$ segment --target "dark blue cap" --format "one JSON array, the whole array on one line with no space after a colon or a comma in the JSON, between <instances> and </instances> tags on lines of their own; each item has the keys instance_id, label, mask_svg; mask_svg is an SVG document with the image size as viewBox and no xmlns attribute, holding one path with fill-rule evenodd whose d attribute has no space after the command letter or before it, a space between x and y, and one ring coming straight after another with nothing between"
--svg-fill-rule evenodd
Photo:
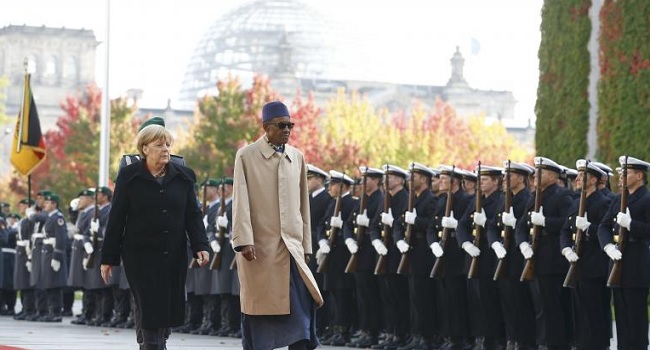
<instances>
[{"instance_id":1,"label":"dark blue cap","mask_svg":"<svg viewBox=\"0 0 650 350\"><path fill-rule=\"evenodd\" d=\"M282 102L278 101L273 101L264 105L262 113L262 121L267 122L274 118L279 117L290 117L288 109Z\"/></svg>"}]
</instances>

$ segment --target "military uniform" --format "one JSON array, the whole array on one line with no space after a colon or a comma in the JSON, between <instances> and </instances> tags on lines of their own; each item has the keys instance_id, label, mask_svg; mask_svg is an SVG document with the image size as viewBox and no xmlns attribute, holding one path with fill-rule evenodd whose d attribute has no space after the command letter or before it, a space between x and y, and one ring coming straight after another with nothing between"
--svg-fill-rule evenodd
<instances>
[{"instance_id":1,"label":"military uniform","mask_svg":"<svg viewBox=\"0 0 650 350\"><path fill-rule=\"evenodd\" d=\"M14 288L20 291L21 296L22 308L21 314L15 316L15 319L22 320L32 316L35 312L35 308L34 291L33 286L30 282L30 272L27 267L27 262L30 261L31 249L31 243L30 238L32 231L29 218L23 218L19 223L19 229L17 238L16 257L14 275Z\"/></svg>"},{"instance_id":2,"label":"military uniform","mask_svg":"<svg viewBox=\"0 0 650 350\"><path fill-rule=\"evenodd\" d=\"M48 316L42 318L41 321L52 322L61 322L62 300L62 288L66 285L67 275L67 258L65 252L65 248L67 245L67 227L62 213L58 209L49 213L44 225L45 238L43 240L43 246L41 256L41 274L40 278L43 289L47 291L48 312ZM59 201L58 196L54 195L45 196L46 200ZM59 265L59 269L55 269L56 261Z\"/></svg>"},{"instance_id":3,"label":"military uniform","mask_svg":"<svg viewBox=\"0 0 650 350\"><path fill-rule=\"evenodd\" d=\"M85 288L84 280L86 275L84 265L84 232L88 230L92 219L94 206L90 205L79 212L75 226L75 232L73 236L72 249L70 263L70 268L67 281L67 286L75 288ZM84 290L82 300L82 312L79 318L70 322L73 324L82 325L86 324L92 320L96 306L95 299L92 292Z\"/></svg>"},{"instance_id":4,"label":"military uniform","mask_svg":"<svg viewBox=\"0 0 650 350\"><path fill-rule=\"evenodd\" d=\"M645 185L642 185L629 195L627 200L630 222L625 225L629 227L625 249L616 256L610 249L618 250L614 242L614 237L618 235L623 218L620 214L621 202L620 194L613 200L598 229L599 243L608 254L621 260L622 268L620 285L613 288L613 295L618 345L620 349L646 349L648 345L648 322L647 305L648 289L650 285L650 251L648 247L650 243L650 193ZM622 167L647 172L650 167L650 163L630 157L626 162L624 156L619 159Z\"/></svg>"},{"instance_id":5,"label":"military uniform","mask_svg":"<svg viewBox=\"0 0 650 350\"><path fill-rule=\"evenodd\" d=\"M377 278L374 274L376 262L376 253L372 245L368 227L359 225L357 221L358 216L364 214L360 209L361 201L360 200L342 229L347 246L349 239L353 240L357 248L356 256L358 260L356 270L354 274L359 322L359 328L362 332L359 338L354 342L345 345L352 347L366 348L377 343L377 338L382 315L380 306L381 300L378 294L379 286ZM378 188L368 196L365 192L361 195L365 196L365 215L367 219L375 217L380 213L384 195ZM365 176L382 178L383 172L379 169L361 167L361 171ZM360 238L358 232L365 229L365 234Z\"/></svg>"},{"instance_id":6,"label":"military uniform","mask_svg":"<svg viewBox=\"0 0 650 350\"><path fill-rule=\"evenodd\" d=\"M108 219L108 215L110 211L110 205L106 204L99 208L98 217L99 228L97 234L97 242L95 247L93 243L93 234L90 224L82 231L85 246L93 246L93 250L92 254L95 255L95 262L94 266L85 270L84 283L85 290L93 295L95 304L95 312L93 320L89 325L100 326L110 321L112 314L112 307L113 302L110 288L102 281L98 256L103 245L104 237L104 232ZM91 219L94 219L94 214L95 206L92 206ZM90 258L88 254L84 254L84 260Z\"/></svg>"},{"instance_id":7,"label":"military uniform","mask_svg":"<svg viewBox=\"0 0 650 350\"><path fill-rule=\"evenodd\" d=\"M15 312L14 308L16 303L16 290L14 286L14 268L16 257L16 250L17 230L14 228L6 226L8 223L0 221L0 307L0 315L9 315L13 316Z\"/></svg>"},{"instance_id":8,"label":"military uniform","mask_svg":"<svg viewBox=\"0 0 650 350\"><path fill-rule=\"evenodd\" d=\"M31 253L31 261L28 265L31 267L30 279L30 283L35 289L35 304L36 312L34 316L28 319L30 321L35 321L40 318L48 315L48 303L42 276L42 251L44 246L43 242L45 235L43 228L46 220L47 220L47 214L41 211L33 214L31 220L31 226L33 230L31 234L32 249Z\"/></svg>"},{"instance_id":9,"label":"military uniform","mask_svg":"<svg viewBox=\"0 0 650 350\"><path fill-rule=\"evenodd\" d=\"M571 289L571 293L575 316L574 329L576 336L576 345L578 350L601 350L609 348L612 326L610 306L610 293L606 287L607 257L600 247L598 239L598 225L609 208L610 200L604 193L596 188L586 197L585 210L586 219L592 223L582 234L580 256L576 262L577 272L577 284L575 288ZM574 201L570 211L570 215L564 224L561 232L560 241L561 250L567 259L570 253L574 251L574 240L573 235L577 232L576 217L579 213L580 197ZM586 161L582 160L577 163L578 171L586 171L599 179L606 174L595 166L586 165ZM583 184L583 191L586 191L587 184Z\"/></svg>"}]
</instances>

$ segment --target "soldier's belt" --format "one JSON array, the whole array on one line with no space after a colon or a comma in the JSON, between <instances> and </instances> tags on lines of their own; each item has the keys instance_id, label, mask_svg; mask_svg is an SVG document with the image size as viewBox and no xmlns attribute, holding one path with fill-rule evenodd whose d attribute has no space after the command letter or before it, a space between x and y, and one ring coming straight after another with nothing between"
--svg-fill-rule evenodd
<instances>
[{"instance_id":1,"label":"soldier's belt","mask_svg":"<svg viewBox=\"0 0 650 350\"><path fill-rule=\"evenodd\" d=\"M16 245L22 247L26 247L27 245L28 244L24 241L20 240L16 242Z\"/></svg>"},{"instance_id":2,"label":"soldier's belt","mask_svg":"<svg viewBox=\"0 0 650 350\"><path fill-rule=\"evenodd\" d=\"M44 238L45 236L45 234L41 233L33 233L32 236L32 238L36 239L40 238Z\"/></svg>"},{"instance_id":3,"label":"soldier's belt","mask_svg":"<svg viewBox=\"0 0 650 350\"><path fill-rule=\"evenodd\" d=\"M15 255L16 251L14 248L2 248L2 252L5 253L14 253Z\"/></svg>"},{"instance_id":4,"label":"soldier's belt","mask_svg":"<svg viewBox=\"0 0 650 350\"><path fill-rule=\"evenodd\" d=\"M85 237L81 234L74 234L74 240L83 240L84 238Z\"/></svg>"},{"instance_id":5,"label":"soldier's belt","mask_svg":"<svg viewBox=\"0 0 650 350\"><path fill-rule=\"evenodd\" d=\"M56 238L46 238L43 240L43 244L50 245L55 245L56 243Z\"/></svg>"}]
</instances>

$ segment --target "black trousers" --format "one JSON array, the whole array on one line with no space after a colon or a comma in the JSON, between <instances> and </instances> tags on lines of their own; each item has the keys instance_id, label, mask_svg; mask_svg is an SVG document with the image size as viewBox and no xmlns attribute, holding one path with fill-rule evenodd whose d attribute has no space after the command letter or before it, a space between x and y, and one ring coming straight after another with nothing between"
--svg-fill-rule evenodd
<instances>
[{"instance_id":1,"label":"black trousers","mask_svg":"<svg viewBox=\"0 0 650 350\"><path fill-rule=\"evenodd\" d=\"M378 280L373 271L357 271L355 274L355 283L357 295L357 304L360 330L368 332L373 335L377 335L381 318L381 299L378 292L379 288Z\"/></svg>"},{"instance_id":2,"label":"black trousers","mask_svg":"<svg viewBox=\"0 0 650 350\"><path fill-rule=\"evenodd\" d=\"M612 330L612 321L610 307L610 300L611 296L609 290L606 286L606 280L603 278L598 279L578 280L576 288L571 289L571 293L574 310L574 327L576 342L577 350L601 350L609 347Z\"/></svg>"},{"instance_id":3,"label":"black trousers","mask_svg":"<svg viewBox=\"0 0 650 350\"><path fill-rule=\"evenodd\" d=\"M618 349L627 350L647 349L648 345L648 323L647 306L648 288L614 288L613 291Z\"/></svg>"},{"instance_id":4,"label":"black trousers","mask_svg":"<svg viewBox=\"0 0 650 350\"><path fill-rule=\"evenodd\" d=\"M62 292L62 288L52 288L46 290L47 301L48 309L49 313L58 316L60 316L62 312L63 298Z\"/></svg>"},{"instance_id":5,"label":"black trousers","mask_svg":"<svg viewBox=\"0 0 650 350\"><path fill-rule=\"evenodd\" d=\"M570 293L568 289L563 287L564 274L538 274L535 279L530 283L533 302L535 306L536 318L537 337L538 345L545 345L550 348L567 349L572 341L572 309Z\"/></svg>"},{"instance_id":6,"label":"black trousers","mask_svg":"<svg viewBox=\"0 0 650 350\"><path fill-rule=\"evenodd\" d=\"M383 307L386 332L403 338L410 331L410 319L408 282L405 275L399 275L395 273L383 275L379 277L380 291Z\"/></svg>"},{"instance_id":7,"label":"black trousers","mask_svg":"<svg viewBox=\"0 0 650 350\"><path fill-rule=\"evenodd\" d=\"M121 322L126 321L129 315L130 309L130 304L129 297L130 291L127 289L122 289L117 286L111 286L114 303L114 308L115 318Z\"/></svg>"},{"instance_id":8,"label":"black trousers","mask_svg":"<svg viewBox=\"0 0 650 350\"><path fill-rule=\"evenodd\" d=\"M505 339L505 332L503 324L503 317L500 305L499 293L497 287L497 282L493 281L491 277L483 276L467 280L468 304L468 308L471 327L471 335L477 337L483 337L501 340Z\"/></svg>"},{"instance_id":9,"label":"black trousers","mask_svg":"<svg viewBox=\"0 0 650 350\"><path fill-rule=\"evenodd\" d=\"M2 289L0 298L1 302L0 307L7 306L5 307L9 310L14 310L16 302L17 297L17 293L15 290L11 289Z\"/></svg>"},{"instance_id":10,"label":"black trousers","mask_svg":"<svg viewBox=\"0 0 650 350\"><path fill-rule=\"evenodd\" d=\"M352 315L354 307L355 307L354 302L353 289L334 289L330 291L331 298L333 302L335 310L335 319L333 324L340 327L347 332L352 324Z\"/></svg>"},{"instance_id":11,"label":"black trousers","mask_svg":"<svg viewBox=\"0 0 650 350\"><path fill-rule=\"evenodd\" d=\"M46 290L40 289L35 289L35 305L37 313L41 315L44 315L48 313L48 301L47 294Z\"/></svg>"},{"instance_id":12,"label":"black trousers","mask_svg":"<svg viewBox=\"0 0 650 350\"><path fill-rule=\"evenodd\" d=\"M469 336L469 322L467 304L466 276L462 275L449 275L438 281L437 285L439 289L439 294L442 301L441 305L442 309L442 325L440 335L452 338L456 341L460 338Z\"/></svg>"},{"instance_id":13,"label":"black trousers","mask_svg":"<svg viewBox=\"0 0 650 350\"><path fill-rule=\"evenodd\" d=\"M192 325L197 327L201 325L203 316L203 295L196 295L193 293L188 293L187 297L189 309L189 320Z\"/></svg>"},{"instance_id":14,"label":"black trousers","mask_svg":"<svg viewBox=\"0 0 650 350\"><path fill-rule=\"evenodd\" d=\"M95 306L94 319L104 321L109 321L112 316L113 312L113 301L112 294L110 288L103 288L99 289L95 289L87 291L91 293L91 298L93 298Z\"/></svg>"},{"instance_id":15,"label":"black trousers","mask_svg":"<svg viewBox=\"0 0 650 350\"><path fill-rule=\"evenodd\" d=\"M427 274L412 274L407 276L408 280L410 307L410 312L411 334L421 336L427 339L432 338L433 334L435 319L435 297L434 280Z\"/></svg>"},{"instance_id":16,"label":"black trousers","mask_svg":"<svg viewBox=\"0 0 650 350\"><path fill-rule=\"evenodd\" d=\"M536 342L536 337L535 311L528 283L519 281L519 276L509 276L508 278L499 280L498 285L499 294L504 320L507 341L514 341L526 346L533 346Z\"/></svg>"},{"instance_id":17,"label":"black trousers","mask_svg":"<svg viewBox=\"0 0 650 350\"><path fill-rule=\"evenodd\" d=\"M35 298L34 289L24 289L20 291L21 295L22 311L26 314L33 314L35 311Z\"/></svg>"},{"instance_id":18,"label":"black trousers","mask_svg":"<svg viewBox=\"0 0 650 350\"><path fill-rule=\"evenodd\" d=\"M69 287L65 287L62 292L63 298L63 310L70 311L72 310L72 308L74 301L74 289Z\"/></svg>"}]
</instances>

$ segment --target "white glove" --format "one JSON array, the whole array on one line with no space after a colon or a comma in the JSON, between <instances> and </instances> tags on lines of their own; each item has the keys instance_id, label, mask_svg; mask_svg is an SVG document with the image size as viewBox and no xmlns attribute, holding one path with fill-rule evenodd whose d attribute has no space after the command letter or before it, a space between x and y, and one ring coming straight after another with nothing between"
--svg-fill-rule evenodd
<instances>
[{"instance_id":1,"label":"white glove","mask_svg":"<svg viewBox=\"0 0 650 350\"><path fill-rule=\"evenodd\" d=\"M583 231L587 231L591 223L587 220L587 214L585 211L585 216L576 216L576 226L579 230Z\"/></svg>"},{"instance_id":2,"label":"white glove","mask_svg":"<svg viewBox=\"0 0 650 350\"><path fill-rule=\"evenodd\" d=\"M474 223L475 224L482 227L485 227L485 222L486 224L487 218L485 212L486 211L482 208L481 207L481 212L475 212L473 217Z\"/></svg>"},{"instance_id":3,"label":"white glove","mask_svg":"<svg viewBox=\"0 0 650 350\"><path fill-rule=\"evenodd\" d=\"M215 253L219 253L221 249L221 247L217 240L214 240L210 242L211 247L214 252Z\"/></svg>"},{"instance_id":4,"label":"white glove","mask_svg":"<svg viewBox=\"0 0 650 350\"><path fill-rule=\"evenodd\" d=\"M356 216L356 224L359 226L369 227L370 221L367 215L367 209L364 209L363 213Z\"/></svg>"},{"instance_id":5,"label":"white glove","mask_svg":"<svg viewBox=\"0 0 650 350\"><path fill-rule=\"evenodd\" d=\"M318 243L320 248L318 249L324 254L329 254L331 249L330 248L328 241L325 239L321 239Z\"/></svg>"},{"instance_id":6,"label":"white glove","mask_svg":"<svg viewBox=\"0 0 650 350\"><path fill-rule=\"evenodd\" d=\"M87 254L90 255L94 252L94 250L93 246L91 242L85 242L84 244L84 248Z\"/></svg>"},{"instance_id":7,"label":"white glove","mask_svg":"<svg viewBox=\"0 0 650 350\"><path fill-rule=\"evenodd\" d=\"M454 217L453 212L452 210L449 217L445 216L443 217L441 221L441 225L445 228L450 229L456 229L458 224L458 222Z\"/></svg>"},{"instance_id":8,"label":"white glove","mask_svg":"<svg viewBox=\"0 0 650 350\"><path fill-rule=\"evenodd\" d=\"M576 262L579 258L579 257L571 248L567 247L561 250L563 255L567 260L567 261L571 263Z\"/></svg>"},{"instance_id":9,"label":"white glove","mask_svg":"<svg viewBox=\"0 0 650 350\"><path fill-rule=\"evenodd\" d=\"M619 250L615 244L609 243L603 248L606 253L610 258L611 259L615 261L619 260L622 258L622 254L620 250Z\"/></svg>"},{"instance_id":10,"label":"white glove","mask_svg":"<svg viewBox=\"0 0 650 350\"><path fill-rule=\"evenodd\" d=\"M374 239L372 242L372 244L378 254L383 256L387 254L388 252L387 248L386 247L382 241L378 239Z\"/></svg>"},{"instance_id":11,"label":"white glove","mask_svg":"<svg viewBox=\"0 0 650 350\"><path fill-rule=\"evenodd\" d=\"M472 257L478 257L480 254L480 249L470 242L468 241L467 241L462 244L462 247L467 253L469 255Z\"/></svg>"},{"instance_id":12,"label":"white glove","mask_svg":"<svg viewBox=\"0 0 650 350\"><path fill-rule=\"evenodd\" d=\"M358 246L355 240L351 238L347 238L345 241L345 243L347 247L351 254L356 254L358 250Z\"/></svg>"},{"instance_id":13,"label":"white glove","mask_svg":"<svg viewBox=\"0 0 650 350\"><path fill-rule=\"evenodd\" d=\"M209 224L208 223L207 215L206 214L203 218L203 223L205 228L207 229Z\"/></svg>"},{"instance_id":14,"label":"white glove","mask_svg":"<svg viewBox=\"0 0 650 350\"><path fill-rule=\"evenodd\" d=\"M97 219L92 219L90 225L90 231L95 233L99 232L99 220Z\"/></svg>"},{"instance_id":15,"label":"white glove","mask_svg":"<svg viewBox=\"0 0 650 350\"><path fill-rule=\"evenodd\" d=\"M413 211L406 211L405 214L405 222L408 224L414 225L415 224L415 220L417 217L417 213L416 208L413 208Z\"/></svg>"},{"instance_id":16,"label":"white glove","mask_svg":"<svg viewBox=\"0 0 650 350\"><path fill-rule=\"evenodd\" d=\"M26 254L30 259L32 255L32 248L30 246L30 240L23 240L23 241L25 245Z\"/></svg>"},{"instance_id":17,"label":"white glove","mask_svg":"<svg viewBox=\"0 0 650 350\"><path fill-rule=\"evenodd\" d=\"M322 261L326 254L321 251L321 249L318 249L315 255L317 265L321 265Z\"/></svg>"},{"instance_id":18,"label":"white glove","mask_svg":"<svg viewBox=\"0 0 650 350\"><path fill-rule=\"evenodd\" d=\"M17 221L13 224L12 224L11 228L15 230L19 230L19 222Z\"/></svg>"},{"instance_id":19,"label":"white glove","mask_svg":"<svg viewBox=\"0 0 650 350\"><path fill-rule=\"evenodd\" d=\"M439 243L437 242L435 242L430 245L432 252L436 258L440 258L444 253L443 249Z\"/></svg>"},{"instance_id":20,"label":"white glove","mask_svg":"<svg viewBox=\"0 0 650 350\"><path fill-rule=\"evenodd\" d=\"M88 258L83 258L82 261L82 266L83 270L87 271L88 267L87 264L88 262Z\"/></svg>"},{"instance_id":21,"label":"white glove","mask_svg":"<svg viewBox=\"0 0 650 350\"><path fill-rule=\"evenodd\" d=\"M25 216L26 214L27 218L32 219L36 212L34 208L32 207L28 207L25 211Z\"/></svg>"},{"instance_id":22,"label":"white glove","mask_svg":"<svg viewBox=\"0 0 650 350\"><path fill-rule=\"evenodd\" d=\"M61 265L60 261L56 260L57 259L52 259L51 261L51 265L52 269L56 272L58 272L61 266Z\"/></svg>"},{"instance_id":23,"label":"white glove","mask_svg":"<svg viewBox=\"0 0 650 350\"><path fill-rule=\"evenodd\" d=\"M545 217L543 214L543 207L540 206L539 211L537 212L532 212L531 217L531 222L535 225L544 227L545 225Z\"/></svg>"},{"instance_id":24,"label":"white glove","mask_svg":"<svg viewBox=\"0 0 650 350\"><path fill-rule=\"evenodd\" d=\"M630 229L631 219L629 208L626 208L626 209L625 213L621 212L620 211L617 215L617 221L619 225L627 229L628 230Z\"/></svg>"},{"instance_id":25,"label":"white glove","mask_svg":"<svg viewBox=\"0 0 650 350\"><path fill-rule=\"evenodd\" d=\"M396 245L398 249L401 253L405 253L409 251L410 245L404 240L400 240L396 242Z\"/></svg>"},{"instance_id":26,"label":"white glove","mask_svg":"<svg viewBox=\"0 0 650 350\"><path fill-rule=\"evenodd\" d=\"M502 220L503 224L512 228L516 227L516 219L514 215L513 207L511 206L508 213L504 211L502 214Z\"/></svg>"},{"instance_id":27,"label":"white glove","mask_svg":"<svg viewBox=\"0 0 650 350\"><path fill-rule=\"evenodd\" d=\"M507 252L505 248L501 242L494 242L491 246L495 253L498 259L503 259L507 254Z\"/></svg>"},{"instance_id":28,"label":"white glove","mask_svg":"<svg viewBox=\"0 0 650 350\"><path fill-rule=\"evenodd\" d=\"M386 213L381 212L381 220L382 224L384 224L390 227L392 227L392 226L394 219L392 215L392 209L389 208L389 211Z\"/></svg>"},{"instance_id":29,"label":"white glove","mask_svg":"<svg viewBox=\"0 0 650 350\"><path fill-rule=\"evenodd\" d=\"M341 229L343 225L343 222L341 216L341 212L339 212L338 216L332 216L330 220L330 227L335 228Z\"/></svg>"},{"instance_id":30,"label":"white glove","mask_svg":"<svg viewBox=\"0 0 650 350\"><path fill-rule=\"evenodd\" d=\"M25 265L27 270L31 273L32 269L32 262L30 261L26 261Z\"/></svg>"},{"instance_id":31,"label":"white glove","mask_svg":"<svg viewBox=\"0 0 650 350\"><path fill-rule=\"evenodd\" d=\"M221 216L218 216L216 222L218 227L225 228L227 228L229 222L227 216L225 215Z\"/></svg>"},{"instance_id":32,"label":"white glove","mask_svg":"<svg viewBox=\"0 0 650 350\"><path fill-rule=\"evenodd\" d=\"M534 254L532 248L528 242L522 242L519 246L521 252L525 259L530 259L533 255Z\"/></svg>"}]
</instances>

